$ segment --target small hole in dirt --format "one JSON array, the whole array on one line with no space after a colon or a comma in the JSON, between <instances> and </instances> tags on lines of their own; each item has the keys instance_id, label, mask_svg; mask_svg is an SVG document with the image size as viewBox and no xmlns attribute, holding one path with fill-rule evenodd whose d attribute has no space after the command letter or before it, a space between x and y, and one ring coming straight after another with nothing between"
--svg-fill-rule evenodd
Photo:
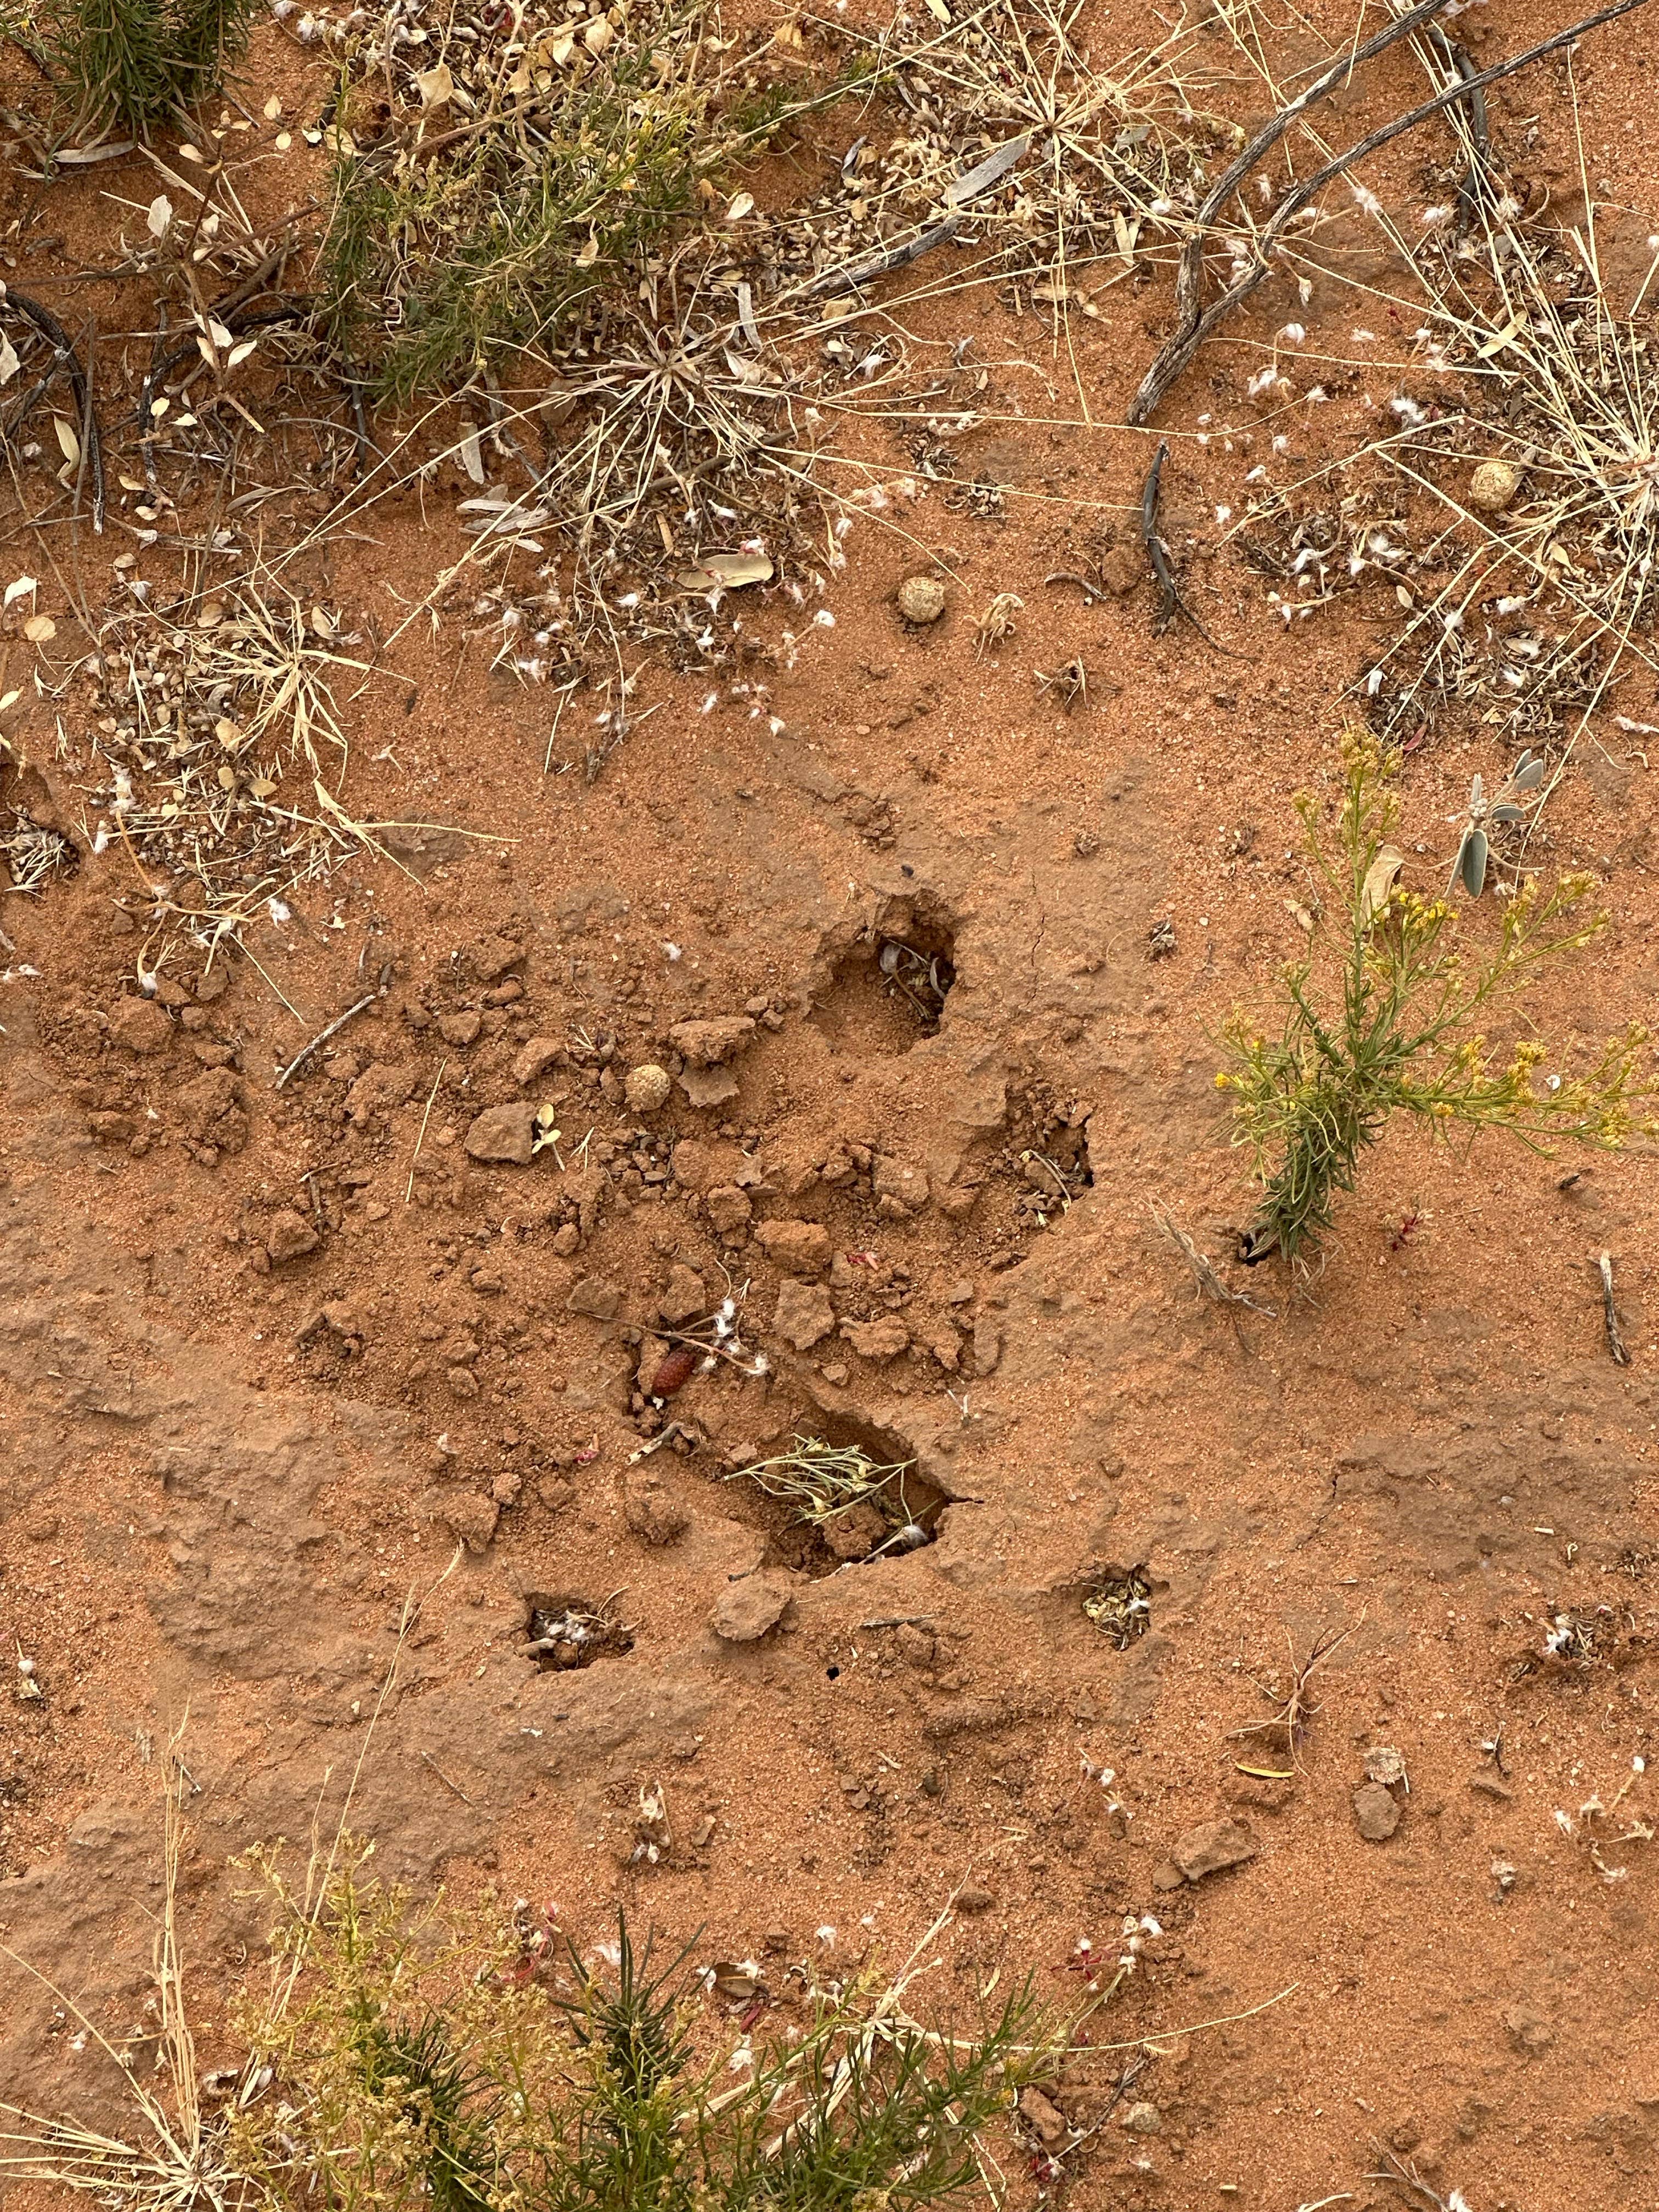
<instances>
[{"instance_id":1,"label":"small hole in dirt","mask_svg":"<svg viewBox=\"0 0 1659 2212\"><path fill-rule=\"evenodd\" d=\"M830 1665L826 1668L826 1677L832 1681L838 1679L841 1672L840 1667L834 1665Z\"/></svg>"},{"instance_id":2,"label":"small hole in dirt","mask_svg":"<svg viewBox=\"0 0 1659 2212\"><path fill-rule=\"evenodd\" d=\"M631 1651L634 1642L633 1631L613 1612L614 1600L608 1598L596 1605L578 1594L532 1592L526 1595L526 1646L544 1669L560 1671L586 1667L603 1658Z\"/></svg>"},{"instance_id":3,"label":"small hole in dirt","mask_svg":"<svg viewBox=\"0 0 1659 2212\"><path fill-rule=\"evenodd\" d=\"M1146 1565L1142 1565L1125 1568L1108 1567L1094 1577L1084 1590L1081 1610L1093 1626L1115 1650L1123 1650L1148 1631L1151 1625L1151 1583Z\"/></svg>"},{"instance_id":4,"label":"small hole in dirt","mask_svg":"<svg viewBox=\"0 0 1659 2212\"><path fill-rule=\"evenodd\" d=\"M767 1561L821 1579L848 1565L902 1556L934 1540L939 1513L948 1499L918 1474L902 1438L855 1419L815 1414L756 1461L729 1476L738 1511L769 1538Z\"/></svg>"},{"instance_id":5,"label":"small hole in dirt","mask_svg":"<svg viewBox=\"0 0 1659 2212\"><path fill-rule=\"evenodd\" d=\"M879 928L849 948L835 964L829 988L809 1018L836 1052L856 1057L896 1057L938 1030L955 977L953 933L941 924L928 924L907 915L888 932Z\"/></svg>"}]
</instances>

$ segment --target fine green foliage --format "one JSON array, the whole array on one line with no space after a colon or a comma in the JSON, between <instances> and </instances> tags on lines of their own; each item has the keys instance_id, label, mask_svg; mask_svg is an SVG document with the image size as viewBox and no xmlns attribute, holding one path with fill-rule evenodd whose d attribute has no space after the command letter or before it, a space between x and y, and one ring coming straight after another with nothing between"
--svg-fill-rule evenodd
<instances>
[{"instance_id":1,"label":"fine green foliage","mask_svg":"<svg viewBox=\"0 0 1659 2212\"><path fill-rule=\"evenodd\" d=\"M33 12L40 44L78 131L102 131L144 138L171 114L187 112L219 87L225 65L243 51L254 0L44 0Z\"/></svg>"},{"instance_id":2,"label":"fine green foliage","mask_svg":"<svg viewBox=\"0 0 1659 2212\"><path fill-rule=\"evenodd\" d=\"M566 2212L759 2212L761 2208L932 2207L952 2203L980 2181L975 2138L1054 2057L1029 1994L1018 1995L966 2040L925 2032L902 2008L902 1984L807 1988L775 2013L775 2040L752 2039L707 2005L687 1948L661 1964L652 1942L636 1947L624 1916L598 1964L568 1946L562 1960L546 1926L498 1929L480 1911L413 1912L407 1895L366 1878L361 1860L330 1881L319 1906L287 1893L268 1858L283 1908L271 1994L244 2010L247 2077L269 2081L268 2091L234 2106L226 2160L266 2203L379 2212L415 2204L460 2212L523 2205Z\"/></svg>"},{"instance_id":3,"label":"fine green foliage","mask_svg":"<svg viewBox=\"0 0 1659 2212\"><path fill-rule=\"evenodd\" d=\"M657 3L622 22L592 17L586 37L532 6L523 23L463 50L407 49L384 64L369 46L346 52L337 105L331 210L322 259L326 324L341 351L363 367L376 398L399 401L548 356L584 306L627 273L642 275L650 254L712 202L714 178L743 152L757 150L787 103L726 85L703 6ZM375 112L373 143L350 128L371 88L378 100L390 87L395 102L389 122ZM465 70L467 113L447 87Z\"/></svg>"},{"instance_id":4,"label":"fine green foliage","mask_svg":"<svg viewBox=\"0 0 1659 2212\"><path fill-rule=\"evenodd\" d=\"M1293 1261L1331 1226L1334 1195L1352 1189L1359 1160L1397 1111L1412 1115L1438 1137L1502 1128L1541 1151L1559 1137L1615 1148L1638 1126L1638 1106L1652 1093L1646 1031L1633 1025L1582 1073L1541 1079L1547 1046L1528 1039L1498 1056L1478 1024L1519 1000L1542 967L1591 943L1606 922L1583 906L1593 879L1568 874L1548 892L1530 878L1505 904L1497 944L1462 953L1450 902L1396 887L1402 856L1388 842L1398 821L1394 767L1367 735L1345 741L1343 793L1333 842L1322 836L1315 799L1298 799L1318 903L1306 956L1283 969L1278 1032L1267 1036L1239 1012L1224 1031L1229 1062L1216 1081L1233 1097L1236 1141L1250 1148L1264 1195L1246 1256L1258 1259L1275 1249Z\"/></svg>"}]
</instances>

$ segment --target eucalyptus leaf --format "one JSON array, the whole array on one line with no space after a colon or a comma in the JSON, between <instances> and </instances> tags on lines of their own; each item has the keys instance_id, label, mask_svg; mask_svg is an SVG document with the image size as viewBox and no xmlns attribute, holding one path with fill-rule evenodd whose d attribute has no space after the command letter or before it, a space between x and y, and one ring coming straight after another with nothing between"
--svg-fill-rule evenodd
<instances>
[{"instance_id":1,"label":"eucalyptus leaf","mask_svg":"<svg viewBox=\"0 0 1659 2212\"><path fill-rule=\"evenodd\" d=\"M1523 755L1515 769L1510 780L1514 788L1523 791L1533 790L1541 781L1545 772L1545 764L1543 761L1534 757L1528 752Z\"/></svg>"},{"instance_id":2,"label":"eucalyptus leaf","mask_svg":"<svg viewBox=\"0 0 1659 2212\"><path fill-rule=\"evenodd\" d=\"M1526 818L1525 810L1516 805L1506 802L1494 805L1490 811L1490 820L1499 823L1523 823Z\"/></svg>"},{"instance_id":3,"label":"eucalyptus leaf","mask_svg":"<svg viewBox=\"0 0 1659 2212\"><path fill-rule=\"evenodd\" d=\"M1465 887L1472 896L1479 898L1484 888L1488 853L1488 840L1480 830L1473 830L1465 837L1460 858L1460 870Z\"/></svg>"}]
</instances>

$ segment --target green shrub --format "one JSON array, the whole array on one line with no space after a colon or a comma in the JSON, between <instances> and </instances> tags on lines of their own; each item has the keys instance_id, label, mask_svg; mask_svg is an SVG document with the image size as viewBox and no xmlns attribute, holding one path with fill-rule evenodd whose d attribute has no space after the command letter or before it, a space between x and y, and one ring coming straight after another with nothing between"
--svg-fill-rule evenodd
<instances>
[{"instance_id":1,"label":"green shrub","mask_svg":"<svg viewBox=\"0 0 1659 2212\"><path fill-rule=\"evenodd\" d=\"M1236 1141L1250 1148L1264 1195L1244 1255L1258 1259L1276 1249L1292 1261L1330 1227L1334 1194L1352 1190L1359 1160L1397 1112L1410 1115L1441 1139L1490 1127L1505 1130L1540 1151L1561 1136L1615 1148L1638 1126L1638 1103L1652 1094L1646 1031L1633 1025L1581 1074L1540 1079L1547 1045L1528 1039L1500 1060L1477 1024L1522 996L1540 969L1590 944L1607 921L1583 909L1593 878L1568 874L1547 892L1529 878L1504 906L1497 945L1465 953L1456 946L1457 921L1449 900L1397 888L1403 856L1388 843L1399 817L1392 757L1385 759L1370 736L1352 733L1344 744L1344 786L1333 848L1320 835L1315 799L1298 799L1317 900L1306 957L1283 969L1273 1035L1237 1013L1224 1031L1229 1061L1216 1083L1232 1095Z\"/></svg>"},{"instance_id":2,"label":"green shrub","mask_svg":"<svg viewBox=\"0 0 1659 2212\"><path fill-rule=\"evenodd\" d=\"M114 131L138 138L148 137L167 116L188 112L220 86L225 64L240 54L246 42L254 0L44 0L33 13L40 44L72 112L76 131Z\"/></svg>"}]
</instances>

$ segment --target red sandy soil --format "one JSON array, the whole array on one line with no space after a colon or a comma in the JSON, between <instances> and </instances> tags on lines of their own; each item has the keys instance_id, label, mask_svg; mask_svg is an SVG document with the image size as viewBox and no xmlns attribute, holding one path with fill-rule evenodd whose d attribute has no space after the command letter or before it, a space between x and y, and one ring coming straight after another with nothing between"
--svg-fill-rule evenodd
<instances>
[{"instance_id":1,"label":"red sandy soil","mask_svg":"<svg viewBox=\"0 0 1659 2212\"><path fill-rule=\"evenodd\" d=\"M1115 1959L1126 1915L1156 1912L1163 1930L1096 2040L1161 2038L1129 2094L1050 2185L1081 2206L1384 2205L1374 2137L1479 2212L1619 2212L1649 2197L1659 2107L1651 1845L1594 1838L1651 1818L1656 1557L1652 1159L1547 1159L1488 1139L1466 1153L1389 1133L1342 1209L1327 1266L1304 1296L1269 1267L1247 1279L1273 1316L1206 1302L1150 1217L1170 1209L1233 1279L1244 1158L1231 1149L1213 1037L1234 1003L1265 1005L1302 896L1292 795L1329 789L1346 687L1384 633L1388 599L1355 597L1286 633L1236 552L1213 553L1218 507L1267 458L1276 482L1334 453L1360 419L1244 396L1290 295L1270 287L1164 410L1170 523L1206 629L1154 633L1151 580L1090 605L1044 583L1097 548L1103 514L1129 547L1149 443L1115 424L1170 315L1168 271L1103 293L1074 374L1046 324L1015 323L989 289L933 304L917 325L1028 362L999 382L1005 418L964 442L1010 487L1001 518L946 511L939 487L901 517L860 520L830 585L832 629L757 598L745 618L770 641L794 622L769 694L703 713L707 682L648 665L638 720L592 784L546 773L552 702L464 642L465 606L422 617L348 707L358 818L452 826L409 834L245 933L246 957L204 964L187 944L140 1016L135 959L150 944L136 872L118 843L94 858L82 832L73 714L32 695L7 720L40 813L70 831L80 864L0 918L17 948L0 989L0 1627L45 1694L0 1706L0 1936L114 2035L139 2034L160 1877L159 1746L183 1725L194 1786L183 1888L193 1990L207 2057L264 1921L226 1869L254 1841L352 1823L389 1876L552 1899L584 1942L622 1901L714 1957L892 1959L958 1885L976 1893L942 1937L941 2004L1030 1972L1057 2003L1074 2000L1080 1938ZM1540 993L1531 1017L1571 1056L1650 1009L1658 983L1648 760L1599 723L1579 744L1532 857L1600 878L1612 925L1600 946ZM837 1565L731 1469L810 1431L914 1457L943 1503L934 1541L865 1564ZM323 545L300 586L383 638L465 545L453 464ZM1645 125L1656 32L1638 15L1576 67L1596 189L1658 216ZM58 305L108 219L107 191L149 198L137 161L40 189L15 184L18 281ZM770 1372L696 1376L668 1409L695 1433L629 1468L658 1422L629 1407L673 1313L741 1296L741 1334ZM57 1999L8 1966L0 2094L63 2105L105 2094L96 2047L78 2054ZM1446 817L1508 761L1490 732L1447 725L1413 753L1402 839L1431 884L1448 864ZM734 1097L635 1113L619 1080L687 1020L745 1014ZM572 1674L524 1654L525 1595L613 1593L633 1645ZM882 989L872 932L948 948L957 977L936 1034ZM483 1109L555 1104L566 1170L469 1157ZM1262 1736L1267 1676L1347 1632L1316 1678L1293 1780ZM1080 1597L1103 1568L1144 1566L1150 1632L1120 1652L1084 1618ZM1356 1821L1366 1750L1396 1747L1410 1776L1395 1833L1367 1841ZM789 1606L762 1640L714 1632L711 1615L755 1571L787 1578ZM1571 159L1559 71L1521 80L1493 104ZM1171 1875L1172 1846L1218 1820L1248 1828L1254 1856L1197 1882ZM1389 56L1332 118L1353 131L1421 95ZM1106 2112L1124 2054L1079 2059L1056 2100L1079 2129ZM247 70L253 114L274 82L292 112L317 87L270 34ZM279 1091L274 1077L307 1040L390 969L380 996ZM10 556L75 651L64 599L15 517ZM1042 1172L1023 1154L1086 1164L1092 1184L1040 1224ZM897 617L900 581L937 561L944 619L914 630ZM1342 355L1353 302L1334 283L1303 319L1325 355ZM653 1864L635 1854L641 1792L659 1784L673 1841ZM1607 1355L1595 1255L1610 1251L1630 1366ZM1486 59L1559 19L1472 15ZM1080 654L1088 702L1069 715L1034 672ZM1014 634L976 651L976 618L999 591L1018 592ZM1594 1631L1583 1660L1547 1659L1555 1615ZM314 1234L272 1265L273 1223L291 1209ZM776 1310L817 1311L826 1333L798 1349ZM1100 36L1127 46L1150 17L1104 9ZM533 1076L514 1064L537 1038L562 1056ZM78 551L89 584L125 532ZM1650 720L1652 683L1626 687L1621 711ZM1131 2104L1156 2107L1157 2132L1121 2124Z\"/></svg>"}]
</instances>

